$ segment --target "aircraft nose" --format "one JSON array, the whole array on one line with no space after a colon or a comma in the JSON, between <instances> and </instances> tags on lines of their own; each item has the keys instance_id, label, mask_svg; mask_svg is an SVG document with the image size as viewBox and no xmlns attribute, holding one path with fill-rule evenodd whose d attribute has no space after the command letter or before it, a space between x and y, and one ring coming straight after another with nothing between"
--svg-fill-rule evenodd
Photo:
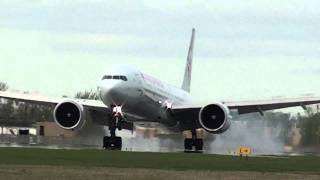
<instances>
[{"instance_id":1,"label":"aircraft nose","mask_svg":"<svg viewBox=\"0 0 320 180\"><path fill-rule=\"evenodd\" d=\"M102 93L104 95L115 93L113 92L118 88L120 83L119 81L109 80L105 80L100 84L99 89L100 87L100 94Z\"/></svg>"},{"instance_id":2,"label":"aircraft nose","mask_svg":"<svg viewBox=\"0 0 320 180\"><path fill-rule=\"evenodd\" d=\"M120 90L121 84L122 83L121 81L113 80L103 80L100 84L98 88L99 93L101 100L109 104L113 103L115 102L112 102L116 100Z\"/></svg>"}]
</instances>

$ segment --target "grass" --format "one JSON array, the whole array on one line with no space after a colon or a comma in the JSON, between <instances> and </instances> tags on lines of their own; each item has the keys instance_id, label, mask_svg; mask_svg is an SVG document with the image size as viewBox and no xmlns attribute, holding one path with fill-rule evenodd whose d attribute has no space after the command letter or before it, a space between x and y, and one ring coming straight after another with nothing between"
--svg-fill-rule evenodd
<instances>
[{"instance_id":1,"label":"grass","mask_svg":"<svg viewBox=\"0 0 320 180\"><path fill-rule=\"evenodd\" d=\"M276 157L249 157L248 160L233 156L218 155L200 154L168 153L125 152L118 151L88 150L43 149L33 148L16 148L2 147L0 150L0 165L31 165L44 166L85 167L101 167L124 168L158 169L163 170L178 170L182 171L191 170L196 171L200 170L209 171L245 171L268 172L286 172L320 174L320 157L316 156L296 156L290 157L286 156Z\"/></svg>"}]
</instances>

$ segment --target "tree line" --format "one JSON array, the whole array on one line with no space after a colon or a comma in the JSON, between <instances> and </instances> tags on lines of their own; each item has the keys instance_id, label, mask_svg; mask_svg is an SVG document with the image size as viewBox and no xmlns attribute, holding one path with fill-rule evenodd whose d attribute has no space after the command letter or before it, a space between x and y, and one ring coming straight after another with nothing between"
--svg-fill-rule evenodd
<instances>
[{"instance_id":1,"label":"tree line","mask_svg":"<svg viewBox=\"0 0 320 180\"><path fill-rule=\"evenodd\" d=\"M307 113L304 115L298 115L298 119L297 117L298 123L298 127L300 127L300 132L302 136L301 143L301 145L306 146L320 146L320 112L317 105L317 108L315 109L309 108L307 109Z\"/></svg>"}]
</instances>

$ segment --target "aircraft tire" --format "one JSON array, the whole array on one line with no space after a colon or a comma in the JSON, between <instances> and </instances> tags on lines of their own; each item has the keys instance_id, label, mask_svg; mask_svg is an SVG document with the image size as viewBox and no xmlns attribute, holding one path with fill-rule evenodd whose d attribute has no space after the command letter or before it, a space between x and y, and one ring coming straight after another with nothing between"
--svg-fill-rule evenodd
<instances>
[{"instance_id":1,"label":"aircraft tire","mask_svg":"<svg viewBox=\"0 0 320 180\"><path fill-rule=\"evenodd\" d=\"M194 140L195 150L198 152L202 152L203 150L203 139L196 139Z\"/></svg>"},{"instance_id":2,"label":"aircraft tire","mask_svg":"<svg viewBox=\"0 0 320 180\"><path fill-rule=\"evenodd\" d=\"M104 136L103 139L103 148L106 149L110 148L111 146L110 142L111 144L111 141L109 136Z\"/></svg>"},{"instance_id":3,"label":"aircraft tire","mask_svg":"<svg viewBox=\"0 0 320 180\"><path fill-rule=\"evenodd\" d=\"M187 153L192 151L193 143L193 139L187 138L184 140L184 148L185 150L183 151Z\"/></svg>"},{"instance_id":4,"label":"aircraft tire","mask_svg":"<svg viewBox=\"0 0 320 180\"><path fill-rule=\"evenodd\" d=\"M114 137L113 142L114 140L113 144L114 142L114 150L121 150L122 148L122 138L120 137Z\"/></svg>"},{"instance_id":5,"label":"aircraft tire","mask_svg":"<svg viewBox=\"0 0 320 180\"><path fill-rule=\"evenodd\" d=\"M104 136L103 141L103 147L104 149L113 150L121 150L122 148L122 138L120 137L116 137Z\"/></svg>"}]
</instances>

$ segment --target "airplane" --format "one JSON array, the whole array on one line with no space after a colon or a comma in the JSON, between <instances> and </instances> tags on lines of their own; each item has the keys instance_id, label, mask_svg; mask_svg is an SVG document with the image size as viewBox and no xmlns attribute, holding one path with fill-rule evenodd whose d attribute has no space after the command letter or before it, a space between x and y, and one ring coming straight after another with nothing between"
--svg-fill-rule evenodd
<instances>
[{"instance_id":1,"label":"airplane","mask_svg":"<svg viewBox=\"0 0 320 180\"><path fill-rule=\"evenodd\" d=\"M75 131L81 130L88 121L106 126L108 126L108 135L103 137L103 148L110 150L121 150L122 146L122 138L115 133L123 129L133 130L134 124L141 122L153 122L161 125L174 132L182 132L184 139L184 152L202 152L204 147L203 138L203 133L206 132L214 134L220 134L228 130L231 124L231 117L230 112L235 111L241 114L257 112L263 115L265 111L270 110L298 106L300 106L305 109L307 105L320 103L320 98L313 97L287 98L267 100L243 101L230 101L214 102L207 104L196 104L190 93L195 30L193 27L186 63L183 82L181 88L170 85L155 78L145 73L134 67L123 65L113 66L103 74L97 88L97 94L101 100L85 100L66 98L54 98L35 95L14 93L6 91L0 93L0 98L10 99L23 102L45 105L54 105L53 118L56 124L63 129Z\"/></svg>"}]
</instances>

